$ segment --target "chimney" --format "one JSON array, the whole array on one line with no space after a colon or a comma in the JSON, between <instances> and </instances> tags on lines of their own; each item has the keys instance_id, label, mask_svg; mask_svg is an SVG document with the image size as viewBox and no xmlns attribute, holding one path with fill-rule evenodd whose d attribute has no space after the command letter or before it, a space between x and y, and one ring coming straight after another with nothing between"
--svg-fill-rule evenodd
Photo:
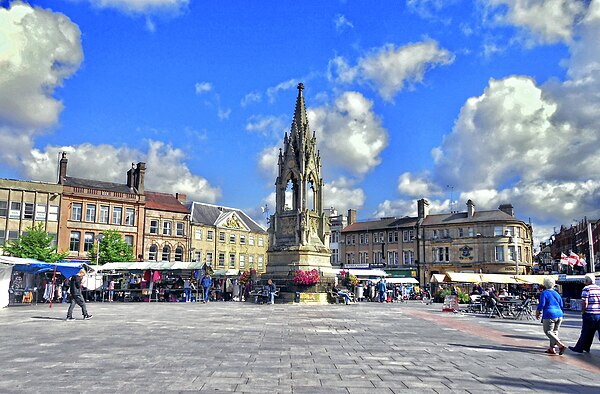
<instances>
[{"instance_id":1,"label":"chimney","mask_svg":"<svg viewBox=\"0 0 600 394\"><path fill-rule=\"evenodd\" d=\"M502 211L511 216L514 217L514 207L510 203L508 204L502 204L497 208L501 211Z\"/></svg>"},{"instance_id":2,"label":"chimney","mask_svg":"<svg viewBox=\"0 0 600 394\"><path fill-rule=\"evenodd\" d=\"M347 224L348 226L354 223L356 223L356 217L357 211L354 209L349 209L347 215Z\"/></svg>"},{"instance_id":3,"label":"chimney","mask_svg":"<svg viewBox=\"0 0 600 394\"><path fill-rule=\"evenodd\" d=\"M61 158L59 162L59 167L58 184L63 184L64 182L64 178L66 177L68 160L67 159L67 154L66 152L62 152L62 154Z\"/></svg>"},{"instance_id":4,"label":"chimney","mask_svg":"<svg viewBox=\"0 0 600 394\"><path fill-rule=\"evenodd\" d=\"M427 200L423 198L417 201L418 205L417 210L418 218L421 219L425 219L429 214L429 204Z\"/></svg>"},{"instance_id":5,"label":"chimney","mask_svg":"<svg viewBox=\"0 0 600 394\"><path fill-rule=\"evenodd\" d=\"M468 218L472 218L474 216L475 210L475 206L473 202L469 199L466 204L467 206L467 216Z\"/></svg>"},{"instance_id":6,"label":"chimney","mask_svg":"<svg viewBox=\"0 0 600 394\"><path fill-rule=\"evenodd\" d=\"M127 172L127 185L129 188L133 188L134 187L135 179L135 165L136 164L132 163L132 167Z\"/></svg>"},{"instance_id":7,"label":"chimney","mask_svg":"<svg viewBox=\"0 0 600 394\"><path fill-rule=\"evenodd\" d=\"M176 198L180 203L185 204L185 203L187 199L187 194L177 193L175 194Z\"/></svg>"},{"instance_id":8,"label":"chimney","mask_svg":"<svg viewBox=\"0 0 600 394\"><path fill-rule=\"evenodd\" d=\"M145 167L145 163L141 162L138 162L135 171L135 185L134 185L137 190L138 195L139 194L144 194L144 185Z\"/></svg>"}]
</instances>

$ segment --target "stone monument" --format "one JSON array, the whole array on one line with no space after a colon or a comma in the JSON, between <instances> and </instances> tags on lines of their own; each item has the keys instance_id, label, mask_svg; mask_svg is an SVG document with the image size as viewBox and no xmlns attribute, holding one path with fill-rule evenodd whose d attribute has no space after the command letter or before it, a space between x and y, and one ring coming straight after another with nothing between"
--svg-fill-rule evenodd
<instances>
[{"instance_id":1,"label":"stone monument","mask_svg":"<svg viewBox=\"0 0 600 394\"><path fill-rule=\"evenodd\" d=\"M289 135L285 133L283 147L279 152L278 163L278 175L275 183L276 191L276 205L274 214L270 215L268 261L267 269L263 277L272 279L282 288L281 299L300 296L302 302L326 302L326 289L334 280L335 275L330 260L331 252L328 246L330 233L329 221L323 210L323 191L324 183L321 177L321 159L317 146L315 133L310 131L308 122L303 94L304 85L299 83L294 116ZM297 285L293 281L294 274L299 270L308 271L317 270L321 278L320 282L314 286Z\"/></svg>"}]
</instances>

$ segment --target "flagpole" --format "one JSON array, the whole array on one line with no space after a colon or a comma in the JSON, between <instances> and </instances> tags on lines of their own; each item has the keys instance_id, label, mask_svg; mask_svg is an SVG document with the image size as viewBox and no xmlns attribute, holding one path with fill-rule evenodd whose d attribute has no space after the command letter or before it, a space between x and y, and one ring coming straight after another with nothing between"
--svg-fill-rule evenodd
<instances>
[{"instance_id":1,"label":"flagpole","mask_svg":"<svg viewBox=\"0 0 600 394\"><path fill-rule=\"evenodd\" d=\"M589 250L590 256L589 261L590 259L590 273L594 273L595 272L595 268L594 251L593 240L591 224L592 223L588 222L587 230L588 236Z\"/></svg>"}]
</instances>

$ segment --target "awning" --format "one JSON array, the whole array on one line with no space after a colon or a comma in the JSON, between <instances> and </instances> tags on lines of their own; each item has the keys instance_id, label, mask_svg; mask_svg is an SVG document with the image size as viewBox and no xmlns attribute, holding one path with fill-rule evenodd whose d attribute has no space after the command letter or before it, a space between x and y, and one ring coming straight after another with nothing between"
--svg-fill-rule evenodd
<instances>
[{"instance_id":1,"label":"awning","mask_svg":"<svg viewBox=\"0 0 600 394\"><path fill-rule=\"evenodd\" d=\"M558 279L558 275L516 275L515 277L517 281L517 282L521 283L534 284L543 285L543 282L545 278L549 277L555 280L556 282Z\"/></svg>"},{"instance_id":2,"label":"awning","mask_svg":"<svg viewBox=\"0 0 600 394\"><path fill-rule=\"evenodd\" d=\"M239 275L239 271L234 269L218 269L213 271L213 276L235 276Z\"/></svg>"},{"instance_id":3,"label":"awning","mask_svg":"<svg viewBox=\"0 0 600 394\"><path fill-rule=\"evenodd\" d=\"M98 271L131 271L136 270L143 271L148 270L159 271L182 270L191 270L202 269L205 263L199 262L179 262L159 261L161 262L153 261L145 261L143 262L113 262L107 263L98 268Z\"/></svg>"},{"instance_id":4,"label":"awning","mask_svg":"<svg viewBox=\"0 0 600 394\"><path fill-rule=\"evenodd\" d=\"M443 283L446 276L445 274L432 274L432 275L430 279L430 283Z\"/></svg>"},{"instance_id":5,"label":"awning","mask_svg":"<svg viewBox=\"0 0 600 394\"><path fill-rule=\"evenodd\" d=\"M448 272L446 272L444 282L468 283L478 283L482 282L480 274L470 273Z\"/></svg>"},{"instance_id":6,"label":"awning","mask_svg":"<svg viewBox=\"0 0 600 394\"><path fill-rule=\"evenodd\" d=\"M388 277L387 273L383 270L379 269L348 269L350 270L345 270L347 271L352 275L356 276L358 278L375 278Z\"/></svg>"},{"instance_id":7,"label":"awning","mask_svg":"<svg viewBox=\"0 0 600 394\"><path fill-rule=\"evenodd\" d=\"M515 284L519 283L514 277L514 275L492 274L481 274L480 277L481 275L482 282L500 284Z\"/></svg>"},{"instance_id":8,"label":"awning","mask_svg":"<svg viewBox=\"0 0 600 394\"><path fill-rule=\"evenodd\" d=\"M418 284L418 281L414 278L410 278L386 278L385 282L389 284Z\"/></svg>"},{"instance_id":9,"label":"awning","mask_svg":"<svg viewBox=\"0 0 600 394\"><path fill-rule=\"evenodd\" d=\"M0 256L0 262L5 264L12 265L15 271L27 272L36 274L46 272L51 272L55 270L67 278L77 274L83 267L89 272L95 271L95 269L86 264L80 263L64 262L60 261L56 263L49 263L27 258L21 258L9 256Z\"/></svg>"}]
</instances>

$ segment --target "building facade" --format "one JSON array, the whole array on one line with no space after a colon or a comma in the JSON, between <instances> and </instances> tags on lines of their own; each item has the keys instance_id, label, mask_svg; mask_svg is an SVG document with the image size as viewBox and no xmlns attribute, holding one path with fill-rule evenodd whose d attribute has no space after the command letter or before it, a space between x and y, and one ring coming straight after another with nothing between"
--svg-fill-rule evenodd
<instances>
[{"instance_id":1,"label":"building facade","mask_svg":"<svg viewBox=\"0 0 600 394\"><path fill-rule=\"evenodd\" d=\"M197 202L188 202L186 206L190 212L190 249L193 261L204 261L215 269L240 270L256 269L259 274L265 272L267 264L268 235L264 228L239 209L225 207Z\"/></svg>"},{"instance_id":2,"label":"building facade","mask_svg":"<svg viewBox=\"0 0 600 394\"><path fill-rule=\"evenodd\" d=\"M347 226L348 222L348 217L338 213L336 209L332 207L333 208L325 209L325 214L329 217L330 227L331 232L329 242L329 247L331 251L331 255L330 262L333 267L340 267L341 262L340 255L340 246L342 239L342 230ZM353 211L355 216L357 211Z\"/></svg>"},{"instance_id":3,"label":"building facade","mask_svg":"<svg viewBox=\"0 0 600 394\"><path fill-rule=\"evenodd\" d=\"M145 191L146 202L144 210L143 239L143 259L147 261L191 261L193 257L190 253L190 217L189 210L183 205L187 197L183 194L173 194Z\"/></svg>"},{"instance_id":4,"label":"building facade","mask_svg":"<svg viewBox=\"0 0 600 394\"><path fill-rule=\"evenodd\" d=\"M406 277L416 277L416 258L417 246L415 238L417 218L411 217L400 218L390 217L367 221L356 222L356 212L352 210L348 214L348 226L342 230L342 237L343 241L341 245L342 268L384 268L391 276Z\"/></svg>"},{"instance_id":5,"label":"building facade","mask_svg":"<svg viewBox=\"0 0 600 394\"><path fill-rule=\"evenodd\" d=\"M591 266L590 237L588 231L588 225L591 226L591 236L594 254L595 271L600 270L600 220L584 218L569 226L564 225L549 239L549 244L552 256L555 262L560 262L561 253L569 255L570 251L585 258L586 262L586 267L582 268L576 267L572 268L568 268L568 272L582 273L581 271L591 272Z\"/></svg>"},{"instance_id":6,"label":"building facade","mask_svg":"<svg viewBox=\"0 0 600 394\"><path fill-rule=\"evenodd\" d=\"M6 179L0 179L0 252L5 242L17 240L27 229L41 224L43 229L54 238L56 247L59 230L59 214L62 201L63 185Z\"/></svg>"},{"instance_id":7,"label":"building facade","mask_svg":"<svg viewBox=\"0 0 600 394\"><path fill-rule=\"evenodd\" d=\"M63 188L62 202L60 206L60 212L58 236L58 251L69 251L68 258L72 260L89 260L88 253L103 231L110 230L117 230L123 235L125 242L132 247L133 255L139 259L143 257L142 250L143 240L144 208L145 204L144 187L145 163L139 163L133 166L127 173L126 183L122 184L71 177L67 176L67 155L63 153L59 166L59 178L58 182Z\"/></svg>"},{"instance_id":8,"label":"building facade","mask_svg":"<svg viewBox=\"0 0 600 394\"><path fill-rule=\"evenodd\" d=\"M420 270L421 281L429 280L432 274L450 272L495 273L506 274L532 274L533 258L533 243L531 226L515 217L513 205L501 204L497 210L475 211L475 205L471 200L467 201L467 211L442 214L429 214L427 201L423 199L418 201L418 230Z\"/></svg>"}]
</instances>

